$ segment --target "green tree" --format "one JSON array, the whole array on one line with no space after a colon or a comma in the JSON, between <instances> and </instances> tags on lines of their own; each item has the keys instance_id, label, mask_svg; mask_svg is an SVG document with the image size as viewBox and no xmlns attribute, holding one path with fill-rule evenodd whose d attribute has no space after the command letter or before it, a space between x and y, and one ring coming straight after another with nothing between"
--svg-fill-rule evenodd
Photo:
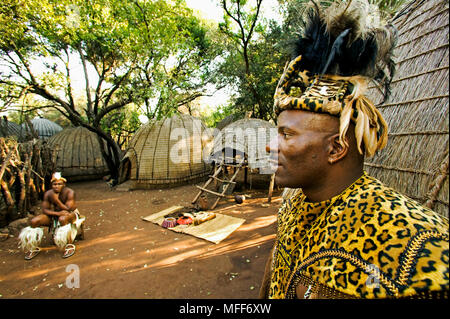
<instances>
[{"instance_id":1,"label":"green tree","mask_svg":"<svg viewBox=\"0 0 450 319\"><path fill-rule=\"evenodd\" d=\"M231 42L229 56L227 57L228 71L231 71L231 78L238 78L240 87L246 86L249 90L255 104L260 103L260 98L252 84L252 74L249 48L256 29L261 8L262 0L256 0L255 6L249 6L247 0L221 0L221 6L224 11L223 22L218 25L220 29L228 38Z\"/></svg>"},{"instance_id":2,"label":"green tree","mask_svg":"<svg viewBox=\"0 0 450 319\"><path fill-rule=\"evenodd\" d=\"M132 136L137 130L141 125L139 118L140 113L137 108L133 103L122 108L115 110L108 115L110 116L103 118L101 125L103 130L108 133L112 136L116 143L121 149L125 149L129 141Z\"/></svg>"},{"instance_id":3,"label":"green tree","mask_svg":"<svg viewBox=\"0 0 450 319\"><path fill-rule=\"evenodd\" d=\"M303 13L309 0L279 0L280 7L278 8L282 14L282 21L265 21L260 15L261 1L252 2L255 6L248 8L250 1L228 0L222 0L222 5L225 11L224 22L220 24L221 29L235 45L230 47L226 61L223 66L222 71L230 79L238 79L237 94L235 101L236 106L243 111L253 111L253 116L263 119L276 121L273 111L273 95L279 78L286 62L290 57L291 41L298 37L298 33L302 31L303 23ZM405 2L405 0L370 0L369 3L379 8L381 19L386 21L390 19ZM329 5L334 1L319 1L324 5Z\"/></svg>"},{"instance_id":4,"label":"green tree","mask_svg":"<svg viewBox=\"0 0 450 319\"><path fill-rule=\"evenodd\" d=\"M144 105L149 116L168 114L176 106L202 94L201 86L214 78L210 74L208 62L214 59L214 50L209 50L206 27L186 7L183 0L178 0L170 4L165 1L111 0L86 1L82 0L5 0L0 6L0 57L2 65L0 80L0 96L3 108L19 103L23 97L32 94L45 101L43 107L56 109L76 126L84 126L98 135L101 142L107 144L102 150L113 179L117 179L121 153L109 130L105 130L103 123L107 123L109 116L116 117L118 110L129 104ZM77 103L73 79L75 75L83 77L85 98L82 104ZM75 60L81 65L81 71L71 68ZM150 104L153 99L159 100L155 107Z\"/></svg>"},{"instance_id":5,"label":"green tree","mask_svg":"<svg viewBox=\"0 0 450 319\"><path fill-rule=\"evenodd\" d=\"M272 111L273 101L273 95L276 85L276 77L281 66L281 58L280 51L277 45L281 30L276 22L263 19L261 10L262 0L249 1L245 0L222 0L221 4L224 11L224 20L219 25L220 31L228 37L228 49L226 58L221 67L221 71L226 79L235 87L237 92L234 102L238 113L244 113L251 110L253 117L269 120L275 118Z\"/></svg>"}]
</instances>

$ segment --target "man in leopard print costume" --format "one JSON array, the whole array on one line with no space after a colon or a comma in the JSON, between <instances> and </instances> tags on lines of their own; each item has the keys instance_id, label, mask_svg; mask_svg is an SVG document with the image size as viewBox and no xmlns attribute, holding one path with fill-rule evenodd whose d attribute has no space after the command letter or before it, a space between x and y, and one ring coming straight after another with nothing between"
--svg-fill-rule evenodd
<instances>
[{"instance_id":1,"label":"man in leopard print costume","mask_svg":"<svg viewBox=\"0 0 450 319\"><path fill-rule=\"evenodd\" d=\"M274 106L278 117L278 137L267 146L276 170L276 183L281 186L294 189L285 199L278 213L277 239L267 266L260 294L261 298L395 298L448 297L449 283L449 254L448 219L424 207L367 174L363 169L364 157L371 156L387 144L387 124L371 101L363 95L369 80L383 79L386 90L394 69L390 56L395 42L388 27L370 28L362 25L361 0L357 6L343 2L324 11L316 5L308 17L308 22L293 59L286 67L277 87ZM389 75L383 71L383 66L389 70Z\"/></svg>"}]
</instances>

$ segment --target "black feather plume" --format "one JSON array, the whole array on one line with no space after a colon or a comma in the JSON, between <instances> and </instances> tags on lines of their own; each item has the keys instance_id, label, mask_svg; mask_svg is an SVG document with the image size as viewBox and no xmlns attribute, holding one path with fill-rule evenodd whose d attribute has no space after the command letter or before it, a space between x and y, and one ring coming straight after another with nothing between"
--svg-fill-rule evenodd
<instances>
[{"instance_id":1,"label":"black feather plume","mask_svg":"<svg viewBox=\"0 0 450 319\"><path fill-rule=\"evenodd\" d=\"M307 21L304 30L303 35L298 38L295 44L292 59L299 55L302 55L302 60L301 67L309 71L313 74L318 74L326 63L329 49L330 37L326 30L326 26L320 17L319 8L316 7L308 12Z\"/></svg>"},{"instance_id":2,"label":"black feather plume","mask_svg":"<svg viewBox=\"0 0 450 319\"><path fill-rule=\"evenodd\" d=\"M330 65L335 59L335 57L337 58L342 57L342 54L345 38L349 33L351 29L346 29L337 37L332 46L325 65L322 70L321 75L325 73L328 69Z\"/></svg>"},{"instance_id":3,"label":"black feather plume","mask_svg":"<svg viewBox=\"0 0 450 319\"><path fill-rule=\"evenodd\" d=\"M366 25L362 25L360 21L365 21L364 11L353 7L349 8L352 3L342 3L345 9L336 14L330 14L330 12L322 12L318 5L313 1L314 5L310 7L305 18L305 23L302 34L295 42L292 58L302 55L301 69L307 70L313 75L330 74L344 76L362 75L370 78L384 86L385 98L389 93L389 86L395 69L395 65L391 57L394 44L391 36L379 37L383 33L376 29L372 29ZM380 51L380 45L384 48ZM380 40L385 42L380 44Z\"/></svg>"}]
</instances>

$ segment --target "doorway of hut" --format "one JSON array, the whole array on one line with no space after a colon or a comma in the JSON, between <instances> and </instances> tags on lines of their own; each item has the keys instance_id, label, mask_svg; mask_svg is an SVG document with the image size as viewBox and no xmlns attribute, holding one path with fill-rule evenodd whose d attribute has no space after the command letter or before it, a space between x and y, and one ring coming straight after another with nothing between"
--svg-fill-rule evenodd
<instances>
[{"instance_id":1,"label":"doorway of hut","mask_svg":"<svg viewBox=\"0 0 450 319\"><path fill-rule=\"evenodd\" d=\"M123 183L126 181L130 180L131 174L131 162L129 158L124 158L120 166L119 177L119 184Z\"/></svg>"},{"instance_id":2,"label":"doorway of hut","mask_svg":"<svg viewBox=\"0 0 450 319\"><path fill-rule=\"evenodd\" d=\"M256 169L251 169L248 164L248 156L245 152L229 147L225 147L220 151L216 152L210 156L215 170L223 163L224 164L220 176L221 174L222 179L228 179L236 173L237 167L242 160L244 160L242 167L236 176L235 180L236 184L230 185L227 190L226 195L229 195L234 192L241 192L253 189L262 189L267 188L270 182L270 175L264 174L260 174L260 172L255 172ZM217 191L221 192L223 190L220 188L225 186L221 183L216 183Z\"/></svg>"}]
</instances>

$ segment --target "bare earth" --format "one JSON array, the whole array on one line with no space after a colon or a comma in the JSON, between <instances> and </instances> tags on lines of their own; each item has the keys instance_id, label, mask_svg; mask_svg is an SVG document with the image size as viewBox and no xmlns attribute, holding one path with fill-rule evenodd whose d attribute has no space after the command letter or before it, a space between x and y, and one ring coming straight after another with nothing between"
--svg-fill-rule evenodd
<instances>
[{"instance_id":1,"label":"bare earth","mask_svg":"<svg viewBox=\"0 0 450 319\"><path fill-rule=\"evenodd\" d=\"M271 204L267 202L267 189L238 192L252 196L242 204L236 204L231 196L221 200L215 211L232 216L243 218L247 221L222 242L216 244L188 235L177 233L140 219L174 205L188 206L198 190L192 185L160 190L137 190L126 192L111 190L104 181L95 181L72 183L67 185L76 191L79 211L87 217L85 225L85 239L76 242L76 254L67 259L61 258L62 253L51 243L47 235L43 242L44 250L31 261L25 261L23 252L18 249L17 237L11 237L0 243L0 298L158 298L167 299L216 298L238 299L257 298L266 260L275 239L276 227L276 215L280 202L279 191L275 191ZM80 272L80 288L67 288L66 280L74 266L65 268L69 265L76 265Z\"/></svg>"}]
</instances>

